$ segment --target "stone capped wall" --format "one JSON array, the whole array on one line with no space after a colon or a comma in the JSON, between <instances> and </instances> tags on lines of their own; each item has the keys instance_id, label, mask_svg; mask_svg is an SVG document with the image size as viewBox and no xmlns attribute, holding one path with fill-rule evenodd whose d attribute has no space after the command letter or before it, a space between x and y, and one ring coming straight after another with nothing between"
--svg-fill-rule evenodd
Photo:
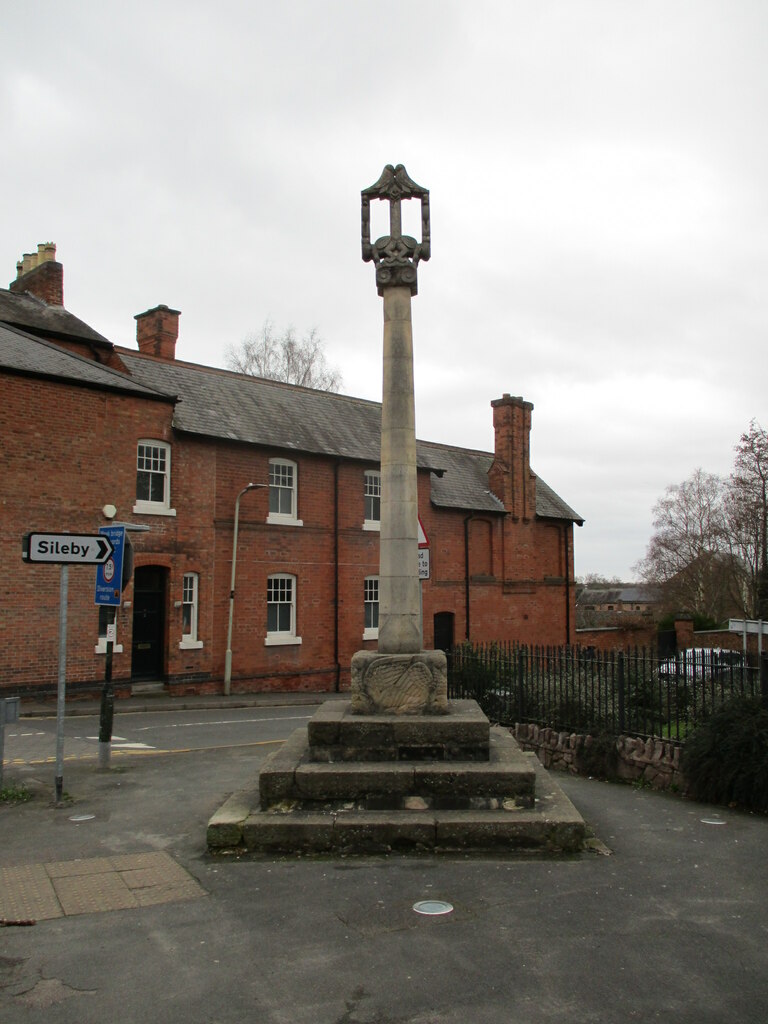
<instances>
[{"instance_id":1,"label":"stone capped wall","mask_svg":"<svg viewBox=\"0 0 768 1024\"><path fill-rule=\"evenodd\" d=\"M619 778L634 782L642 782L662 791L673 787L682 792L687 791L687 784L680 768L680 745L660 740L621 736L616 739L617 764L616 773ZM535 752L545 768L580 774L580 754L595 740L589 735L565 732L528 723L517 723L511 731L523 749Z\"/></svg>"}]
</instances>

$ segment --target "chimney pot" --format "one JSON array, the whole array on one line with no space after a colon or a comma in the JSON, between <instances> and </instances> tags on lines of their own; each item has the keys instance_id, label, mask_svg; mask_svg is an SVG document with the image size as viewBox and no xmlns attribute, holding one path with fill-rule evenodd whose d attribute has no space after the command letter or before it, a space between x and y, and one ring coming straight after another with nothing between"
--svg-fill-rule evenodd
<instances>
[{"instance_id":1,"label":"chimney pot","mask_svg":"<svg viewBox=\"0 0 768 1024\"><path fill-rule=\"evenodd\" d=\"M63 266L55 259L56 245L51 242L37 244L37 252L24 254L23 259L16 264L17 274L16 279L9 285L9 289L16 294L29 293L41 299L49 305L63 306Z\"/></svg>"}]
</instances>

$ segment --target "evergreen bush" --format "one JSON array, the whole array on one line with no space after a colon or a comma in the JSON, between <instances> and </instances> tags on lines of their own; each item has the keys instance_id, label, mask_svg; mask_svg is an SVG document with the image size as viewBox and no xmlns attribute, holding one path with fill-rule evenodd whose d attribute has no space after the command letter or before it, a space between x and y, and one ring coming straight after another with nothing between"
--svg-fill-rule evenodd
<instances>
[{"instance_id":1,"label":"evergreen bush","mask_svg":"<svg viewBox=\"0 0 768 1024\"><path fill-rule=\"evenodd\" d=\"M726 703L687 736L681 759L681 766L688 781L690 794L703 801L740 806L752 811L768 812L768 710L756 699L738 698Z\"/></svg>"},{"instance_id":2,"label":"evergreen bush","mask_svg":"<svg viewBox=\"0 0 768 1024\"><path fill-rule=\"evenodd\" d=\"M577 755L577 767L580 774L600 779L612 780L617 778L618 754L615 736L607 733L600 733L593 736L588 736L580 748Z\"/></svg>"}]
</instances>

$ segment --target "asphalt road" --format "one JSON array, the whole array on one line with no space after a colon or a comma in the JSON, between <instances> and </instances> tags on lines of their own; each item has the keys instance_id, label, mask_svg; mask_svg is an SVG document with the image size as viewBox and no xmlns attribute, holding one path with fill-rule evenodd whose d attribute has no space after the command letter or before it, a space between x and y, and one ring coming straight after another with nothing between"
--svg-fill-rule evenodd
<instances>
[{"instance_id":1,"label":"asphalt road","mask_svg":"<svg viewBox=\"0 0 768 1024\"><path fill-rule=\"evenodd\" d=\"M9 770L10 779L27 784L35 799L0 809L0 867L18 878L51 862L79 866L112 858L163 854L198 883L203 895L134 909L102 909L0 930L0 1019L6 1024L93 1024L161 1019L165 1024L487 1024L624 1024L629 1021L675 1020L676 1024L763 1024L768 1018L766 846L768 819L629 787L563 776L561 783L611 855L592 853L562 860L453 857L273 858L210 857L205 846L206 821L227 795L252 782L280 729L285 736L311 708L247 709L233 713L199 711L116 716L116 734L155 749L118 752L111 772L95 768L94 718L67 721L68 744L91 743L89 759L66 764L66 803L51 803L51 765L22 765ZM26 719L19 730L44 733L13 740L51 744L55 722ZM444 917L422 917L413 910L417 900L447 900L455 909ZM189 735L202 741L231 744L188 752Z\"/></svg>"},{"instance_id":2,"label":"asphalt road","mask_svg":"<svg viewBox=\"0 0 768 1024\"><path fill-rule=\"evenodd\" d=\"M281 742L295 729L307 723L315 708L279 707L274 708L206 709L142 712L116 712L113 725L112 754L115 761L126 755L155 755L235 747L264 746L268 748ZM55 717L23 719L5 728L5 753L6 771L14 767L55 764L57 723ZM64 762L97 761L99 720L97 715L68 718L64 719Z\"/></svg>"}]
</instances>

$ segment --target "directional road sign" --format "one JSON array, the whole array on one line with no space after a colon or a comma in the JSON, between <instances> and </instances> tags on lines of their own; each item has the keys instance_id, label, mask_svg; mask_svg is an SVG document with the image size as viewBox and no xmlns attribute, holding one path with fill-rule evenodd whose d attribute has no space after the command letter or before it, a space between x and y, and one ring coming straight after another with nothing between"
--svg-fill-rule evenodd
<instances>
[{"instance_id":1,"label":"directional road sign","mask_svg":"<svg viewBox=\"0 0 768 1024\"><path fill-rule=\"evenodd\" d=\"M729 630L732 632L746 632L750 634L755 634L768 636L768 622L761 620L753 620L729 619Z\"/></svg>"},{"instance_id":2,"label":"directional road sign","mask_svg":"<svg viewBox=\"0 0 768 1024\"><path fill-rule=\"evenodd\" d=\"M67 533L30 533L23 536L22 559L26 562L37 562L65 564L102 565L113 555L114 547L109 538L101 535L78 535Z\"/></svg>"},{"instance_id":3,"label":"directional road sign","mask_svg":"<svg viewBox=\"0 0 768 1024\"><path fill-rule=\"evenodd\" d=\"M100 539L108 541L112 550L111 556L97 567L96 576L94 603L100 605L118 607L121 603L123 564L125 549L125 526L109 525L100 528Z\"/></svg>"}]
</instances>

